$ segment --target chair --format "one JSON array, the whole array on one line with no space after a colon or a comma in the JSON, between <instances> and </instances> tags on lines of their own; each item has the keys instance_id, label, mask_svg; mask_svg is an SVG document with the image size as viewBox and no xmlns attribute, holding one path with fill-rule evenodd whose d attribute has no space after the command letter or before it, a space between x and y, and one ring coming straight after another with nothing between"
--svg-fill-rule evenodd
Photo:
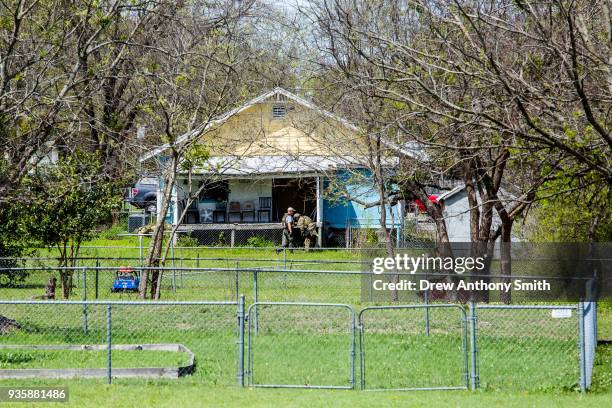
<instances>
[{"instance_id":1,"label":"chair","mask_svg":"<svg viewBox=\"0 0 612 408\"><path fill-rule=\"evenodd\" d=\"M255 210L253 202L244 202L243 204L241 214L242 212L242 218L243 222L255 222Z\"/></svg>"},{"instance_id":2,"label":"chair","mask_svg":"<svg viewBox=\"0 0 612 408\"><path fill-rule=\"evenodd\" d=\"M271 222L272 208L272 197L259 197L258 221L258 222L262 222L262 213L266 215L265 219L263 222Z\"/></svg>"},{"instance_id":3,"label":"chair","mask_svg":"<svg viewBox=\"0 0 612 408\"><path fill-rule=\"evenodd\" d=\"M242 214L241 210L240 203L235 201L233 201L229 203L228 220L228 222L241 222L242 220ZM237 216L237 221L236 219Z\"/></svg>"},{"instance_id":4,"label":"chair","mask_svg":"<svg viewBox=\"0 0 612 408\"><path fill-rule=\"evenodd\" d=\"M227 212L227 202L225 201L218 201L216 204L215 209L213 212L213 222L216 223L225 223L227 218L226 214Z\"/></svg>"}]
</instances>

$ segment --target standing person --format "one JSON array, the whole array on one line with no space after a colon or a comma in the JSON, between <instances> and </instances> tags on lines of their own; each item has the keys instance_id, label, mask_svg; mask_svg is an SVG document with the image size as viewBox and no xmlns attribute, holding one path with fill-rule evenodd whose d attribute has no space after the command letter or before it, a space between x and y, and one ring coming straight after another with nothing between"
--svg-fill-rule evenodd
<instances>
[{"instance_id":1,"label":"standing person","mask_svg":"<svg viewBox=\"0 0 612 408\"><path fill-rule=\"evenodd\" d=\"M287 247L291 248L295 247L299 237L298 238L299 231L296 227L298 221L300 216L299 214L295 212L294 208L290 207L287 209L287 213L283 214L282 222L283 226L282 247Z\"/></svg>"},{"instance_id":2,"label":"standing person","mask_svg":"<svg viewBox=\"0 0 612 408\"><path fill-rule=\"evenodd\" d=\"M300 216L296 224L297 227L303 240L303 244L306 251L315 246L318 235L316 228L316 224L310 217L306 216Z\"/></svg>"}]
</instances>

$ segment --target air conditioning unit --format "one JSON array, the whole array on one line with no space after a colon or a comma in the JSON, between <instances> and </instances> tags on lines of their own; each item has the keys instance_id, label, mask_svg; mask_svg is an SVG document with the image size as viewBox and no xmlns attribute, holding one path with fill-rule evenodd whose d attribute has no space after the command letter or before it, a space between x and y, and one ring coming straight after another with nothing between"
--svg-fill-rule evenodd
<instances>
[{"instance_id":1,"label":"air conditioning unit","mask_svg":"<svg viewBox=\"0 0 612 408\"><path fill-rule=\"evenodd\" d=\"M132 233L142 227L149 224L151 221L151 216L144 214L133 214L128 216L128 233Z\"/></svg>"}]
</instances>

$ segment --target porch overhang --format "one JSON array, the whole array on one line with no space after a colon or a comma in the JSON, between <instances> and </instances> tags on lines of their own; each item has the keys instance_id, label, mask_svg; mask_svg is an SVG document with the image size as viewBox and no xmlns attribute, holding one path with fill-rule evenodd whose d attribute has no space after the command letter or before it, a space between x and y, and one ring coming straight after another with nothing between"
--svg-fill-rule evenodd
<instances>
[{"instance_id":1,"label":"porch overhang","mask_svg":"<svg viewBox=\"0 0 612 408\"><path fill-rule=\"evenodd\" d=\"M353 157L342 157L316 156L259 156L249 157L227 156L218 156L210 158L204 165L192 170L192 174L209 175L228 178L237 178L253 176L272 177L297 175L302 176L319 176L340 169L361 166L365 165L363 161Z\"/></svg>"}]
</instances>

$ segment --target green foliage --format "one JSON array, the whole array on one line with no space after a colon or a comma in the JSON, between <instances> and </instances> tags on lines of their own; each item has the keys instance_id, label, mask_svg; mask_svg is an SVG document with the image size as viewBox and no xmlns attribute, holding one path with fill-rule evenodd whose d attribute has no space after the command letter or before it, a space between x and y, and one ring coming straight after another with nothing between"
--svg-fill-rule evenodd
<instances>
[{"instance_id":1,"label":"green foliage","mask_svg":"<svg viewBox=\"0 0 612 408\"><path fill-rule=\"evenodd\" d=\"M218 236L217 241L215 245L216 246L222 247L227 245L227 244L224 232L220 232Z\"/></svg>"},{"instance_id":2,"label":"green foliage","mask_svg":"<svg viewBox=\"0 0 612 408\"><path fill-rule=\"evenodd\" d=\"M603 242L612 240L612 218L610 214L610 191L605 184L596 183L578 190L572 190L574 180L561 179L547 183L542 190L541 197L545 197L551 193L569 190L567 193L541 199L534 207L530 215L530 222L522 227L522 234L529 240L535 242L588 242L594 220L598 220L594 232L593 240Z\"/></svg>"},{"instance_id":3,"label":"green foliage","mask_svg":"<svg viewBox=\"0 0 612 408\"><path fill-rule=\"evenodd\" d=\"M0 258L16 258L31 253L27 248L29 243L24 232L24 224L23 220L27 212L27 207L17 198L16 200L0 202ZM2 268L12 268L21 266L17 260L11 259L0 259L0 287L12 287L24 282L28 274L26 271L10 271ZM4 161L0 159L0 181L6 176L6 168Z\"/></svg>"},{"instance_id":4,"label":"green foliage","mask_svg":"<svg viewBox=\"0 0 612 408\"><path fill-rule=\"evenodd\" d=\"M100 165L97 156L89 153L76 152L53 165L39 166L34 173L25 180L24 184L33 195L32 202L28 203L23 220L30 239L46 246L66 246L70 244L75 256L81 242L94 236L96 227L110 222L112 211L119 209L121 196L119 186L115 182L106 180L99 175Z\"/></svg>"},{"instance_id":5,"label":"green foliage","mask_svg":"<svg viewBox=\"0 0 612 408\"><path fill-rule=\"evenodd\" d=\"M275 246L274 242L264 237L260 236L253 236L249 238L248 238L246 246L253 247L273 247Z\"/></svg>"},{"instance_id":6,"label":"green foliage","mask_svg":"<svg viewBox=\"0 0 612 408\"><path fill-rule=\"evenodd\" d=\"M200 246L200 243L197 238L193 237L191 233L187 233L189 234L180 235L178 239L177 240L177 247L195 247Z\"/></svg>"},{"instance_id":7,"label":"green foliage","mask_svg":"<svg viewBox=\"0 0 612 408\"><path fill-rule=\"evenodd\" d=\"M183 155L183 159L180 166L183 170L189 170L199 166L203 165L207 159L208 161L209 153L204 146L195 144Z\"/></svg>"},{"instance_id":8,"label":"green foliage","mask_svg":"<svg viewBox=\"0 0 612 408\"><path fill-rule=\"evenodd\" d=\"M121 219L119 223L115 225L109 227L101 231L98 236L99 238L111 240L118 240L121 238L119 234L125 233L127 226L127 220Z\"/></svg>"}]
</instances>

